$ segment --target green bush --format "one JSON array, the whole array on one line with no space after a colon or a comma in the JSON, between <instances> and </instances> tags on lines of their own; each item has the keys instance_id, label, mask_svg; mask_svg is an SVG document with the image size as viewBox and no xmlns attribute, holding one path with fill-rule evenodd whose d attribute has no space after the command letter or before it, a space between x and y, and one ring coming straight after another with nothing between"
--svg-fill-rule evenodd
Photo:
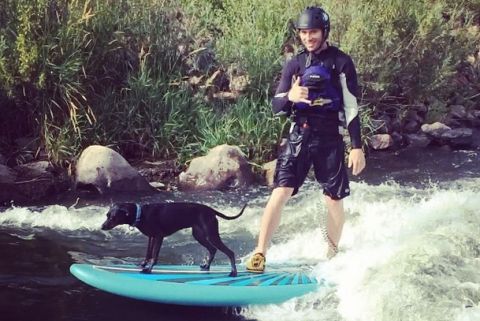
<instances>
[{"instance_id":1,"label":"green bush","mask_svg":"<svg viewBox=\"0 0 480 321\"><path fill-rule=\"evenodd\" d=\"M461 88L456 87L454 79L458 73L458 68L468 55L474 53L480 37L478 31L473 33L467 31L473 26L478 25L480 2L474 0L454 1L409 1L384 0L365 3L361 1L351 1L348 6L340 7L332 6L332 14L339 19L341 29L337 37L343 48L353 56L358 68L367 99L377 105L377 112L384 112L390 108L396 109L409 108L419 102L429 103L436 99L446 100L457 92L469 92L468 86Z\"/></svg>"},{"instance_id":2,"label":"green bush","mask_svg":"<svg viewBox=\"0 0 480 321\"><path fill-rule=\"evenodd\" d=\"M69 162L85 147L91 144L111 145L129 158L175 158L182 163L216 145L226 143L239 145L253 162L273 159L283 121L271 116L270 101L283 61L282 50L285 44L298 48L293 22L309 1L207 0L80 0L70 1L48 0L3 0L0 12L0 144L3 150L17 138L27 136L37 139L53 161L58 163ZM480 3L476 0L447 1L411 0L364 1L358 0L344 1L324 0L323 5L331 16L332 28L330 41L352 56L357 66L362 92L362 103L369 111L362 113L367 135L374 131L370 119L384 113L402 115L417 104L462 99L466 105L478 103L479 63L467 62L466 58L478 51ZM205 81L217 70L227 70L233 66L247 74L250 81L248 88L235 103L210 100L215 86ZM186 83L194 75L203 79L200 86L191 86ZM444 110L432 107L432 118Z\"/></svg>"}]
</instances>

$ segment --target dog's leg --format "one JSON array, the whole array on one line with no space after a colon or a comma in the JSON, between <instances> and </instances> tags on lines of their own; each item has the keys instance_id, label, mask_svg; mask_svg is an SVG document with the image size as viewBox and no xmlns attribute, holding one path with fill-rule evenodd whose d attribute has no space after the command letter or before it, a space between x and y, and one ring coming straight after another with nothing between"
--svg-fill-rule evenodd
<instances>
[{"instance_id":1,"label":"dog's leg","mask_svg":"<svg viewBox=\"0 0 480 321\"><path fill-rule=\"evenodd\" d=\"M150 259L150 265L146 267L142 270L142 272L147 273L151 273L152 269L153 269L154 265L156 265L158 261L159 252L163 242L163 236L156 236L158 237L153 237L153 239L152 244L153 242L152 251L152 256Z\"/></svg>"},{"instance_id":2,"label":"dog's leg","mask_svg":"<svg viewBox=\"0 0 480 321\"><path fill-rule=\"evenodd\" d=\"M148 239L148 243L147 250L145 258L140 264L141 267L143 268L147 265L148 261L152 258L153 242L153 237L149 237Z\"/></svg>"},{"instance_id":3,"label":"dog's leg","mask_svg":"<svg viewBox=\"0 0 480 321\"><path fill-rule=\"evenodd\" d=\"M226 254L229 259L230 259L231 267L231 272L229 276L233 277L237 276L237 271L235 261L235 256L234 252L227 247L222 241L218 233L213 234L215 235L210 235L207 239L210 243L214 245L217 249Z\"/></svg>"},{"instance_id":4,"label":"dog's leg","mask_svg":"<svg viewBox=\"0 0 480 321\"><path fill-rule=\"evenodd\" d=\"M192 227L192 234L195 239L208 250L209 254L204 260L200 266L201 270L206 271L208 271L217 251L216 247L211 244L207 239L201 228L195 227L196 226Z\"/></svg>"}]
</instances>

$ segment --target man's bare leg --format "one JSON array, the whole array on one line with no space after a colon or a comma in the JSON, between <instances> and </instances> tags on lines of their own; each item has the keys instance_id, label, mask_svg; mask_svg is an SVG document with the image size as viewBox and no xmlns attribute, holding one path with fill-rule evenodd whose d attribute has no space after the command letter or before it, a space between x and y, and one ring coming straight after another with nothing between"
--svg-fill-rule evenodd
<instances>
[{"instance_id":1,"label":"man's bare leg","mask_svg":"<svg viewBox=\"0 0 480 321\"><path fill-rule=\"evenodd\" d=\"M266 255L267 248L269 245L274 233L279 226L280 222L281 213L285 205L291 196L293 192L294 188L286 187L278 187L273 190L271 195L264 210L263 216L262 217L260 229L257 246L255 253L261 253Z\"/></svg>"},{"instance_id":2,"label":"man's bare leg","mask_svg":"<svg viewBox=\"0 0 480 321\"><path fill-rule=\"evenodd\" d=\"M334 200L328 196L325 196L325 199L328 212L327 217L327 230L329 241L329 246L327 254L327 258L331 258L336 255L337 249L341 236L345 219L344 209L342 200Z\"/></svg>"}]
</instances>

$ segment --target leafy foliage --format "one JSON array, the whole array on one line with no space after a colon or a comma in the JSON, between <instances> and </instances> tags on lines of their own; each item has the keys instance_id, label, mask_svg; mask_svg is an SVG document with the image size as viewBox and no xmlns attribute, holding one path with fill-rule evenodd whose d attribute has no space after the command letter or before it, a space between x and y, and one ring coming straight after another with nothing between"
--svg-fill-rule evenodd
<instances>
[{"instance_id":1,"label":"leafy foliage","mask_svg":"<svg viewBox=\"0 0 480 321\"><path fill-rule=\"evenodd\" d=\"M307 1L209 0L3 0L0 9L0 141L3 150L17 138L26 136L38 141L51 160L60 164L71 161L85 147L91 144L110 145L128 157L177 158L180 164L218 144L226 143L239 145L251 160L258 162L273 158L283 121L273 117L270 111L270 100L284 59L282 50L299 46L293 25L298 13L311 3ZM330 41L355 58L362 88L362 103L369 111L362 113L362 121L367 125L366 134L372 133L370 118L383 113L404 114L420 102L432 105L430 119L444 112L444 107L436 108L435 102L461 98L473 105L478 102L480 21L480 4L478 0L446 1L415 0L399 1L324 0L322 4L330 14L332 22ZM232 67L248 76L249 83L246 91L234 102L210 100L212 85L192 87L188 82L188 77L197 76L207 80L217 70L227 70Z\"/></svg>"}]
</instances>

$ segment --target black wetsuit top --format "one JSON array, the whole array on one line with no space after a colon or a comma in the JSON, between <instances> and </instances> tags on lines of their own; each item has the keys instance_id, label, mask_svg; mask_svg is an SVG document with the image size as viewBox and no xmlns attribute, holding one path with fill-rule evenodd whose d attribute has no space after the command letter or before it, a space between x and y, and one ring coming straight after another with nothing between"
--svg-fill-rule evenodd
<instances>
[{"instance_id":1,"label":"black wetsuit top","mask_svg":"<svg viewBox=\"0 0 480 321\"><path fill-rule=\"evenodd\" d=\"M342 92L339 78L340 73L345 73L347 81L347 86L350 92L358 98L358 88L356 71L352 59L346 54L336 47L329 45L327 48L317 53L312 53L311 60L312 65L320 63L332 69L332 84L339 92L341 97ZM288 92L291 88L292 82L294 76L301 76L305 69L304 65L307 60L308 52L301 52L286 63L283 68L280 82L277 88L275 97L272 102L272 109L275 114L285 114L290 115L293 111L293 103L288 100ZM347 125L351 140L352 148L362 148L360 125L360 121L358 115ZM309 111L298 110L294 113L298 116L311 117L319 117L318 113L313 113ZM336 115L339 125L338 113ZM336 130L338 133L338 126Z\"/></svg>"}]
</instances>

